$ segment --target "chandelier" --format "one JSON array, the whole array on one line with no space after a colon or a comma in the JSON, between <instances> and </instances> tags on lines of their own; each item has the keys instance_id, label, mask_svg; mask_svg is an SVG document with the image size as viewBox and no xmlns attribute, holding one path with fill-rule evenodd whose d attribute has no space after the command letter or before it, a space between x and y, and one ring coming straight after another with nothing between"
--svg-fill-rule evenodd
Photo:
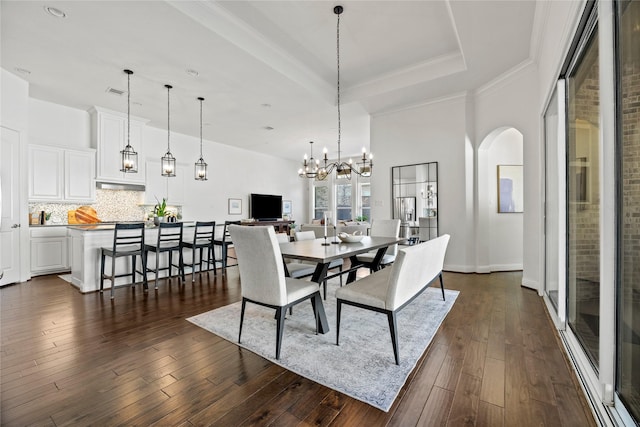
<instances>
[{"instance_id":1,"label":"chandelier","mask_svg":"<svg viewBox=\"0 0 640 427\"><path fill-rule=\"evenodd\" d=\"M172 154L170 150L170 89L172 89L172 86L167 84L165 87L167 90L167 108L168 114L167 129L168 133L167 146L167 151L163 157L161 157L161 175L169 177L175 177L176 167L176 159Z\"/></svg>"},{"instance_id":2,"label":"chandelier","mask_svg":"<svg viewBox=\"0 0 640 427\"><path fill-rule=\"evenodd\" d=\"M202 151L203 142L202 133L202 103L205 99L202 97L198 97L200 104L200 157L195 163L195 169L194 167L195 175L195 180L203 181L207 181L207 163L204 161Z\"/></svg>"},{"instance_id":3,"label":"chandelier","mask_svg":"<svg viewBox=\"0 0 640 427\"><path fill-rule=\"evenodd\" d=\"M350 179L352 172L358 175L365 177L371 176L373 164L372 160L373 156L370 152L367 156L366 148L362 148L362 158L354 165L351 159L347 162L341 161L341 114L340 81L340 16L344 9L338 4L333 10L337 17L336 43L337 73L337 107L338 129L337 141L338 145L338 157L336 162L329 162L326 147L323 151L322 167L319 160L313 158L313 142L310 142L311 152L309 159L305 153L303 163L303 167L297 172L300 177L324 180L335 170L337 178L345 178Z\"/></svg>"},{"instance_id":4,"label":"chandelier","mask_svg":"<svg viewBox=\"0 0 640 427\"><path fill-rule=\"evenodd\" d=\"M120 171L126 173L137 173L138 154L130 144L130 77L133 71L126 69L122 71L127 74L127 145L120 151L121 159L121 167Z\"/></svg>"}]
</instances>

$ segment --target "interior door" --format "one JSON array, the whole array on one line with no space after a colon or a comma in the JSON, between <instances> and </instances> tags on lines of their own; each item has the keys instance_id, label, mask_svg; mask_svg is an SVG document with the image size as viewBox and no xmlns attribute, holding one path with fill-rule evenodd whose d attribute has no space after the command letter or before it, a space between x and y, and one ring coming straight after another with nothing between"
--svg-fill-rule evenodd
<instances>
[{"instance_id":1,"label":"interior door","mask_svg":"<svg viewBox=\"0 0 640 427\"><path fill-rule=\"evenodd\" d=\"M19 133L0 126L0 250L0 286L18 282L20 277L20 232L19 209Z\"/></svg>"}]
</instances>

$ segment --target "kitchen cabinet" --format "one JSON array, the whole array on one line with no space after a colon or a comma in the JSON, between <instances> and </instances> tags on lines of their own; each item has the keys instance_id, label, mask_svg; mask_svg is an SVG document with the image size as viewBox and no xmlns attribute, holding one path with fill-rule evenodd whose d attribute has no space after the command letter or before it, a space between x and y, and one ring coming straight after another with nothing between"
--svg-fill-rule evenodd
<instances>
[{"instance_id":1,"label":"kitchen cabinet","mask_svg":"<svg viewBox=\"0 0 640 427\"><path fill-rule=\"evenodd\" d=\"M56 147L29 145L28 150L28 166L29 176L28 197L30 201L61 201L63 198L64 174L64 150Z\"/></svg>"},{"instance_id":2,"label":"kitchen cabinet","mask_svg":"<svg viewBox=\"0 0 640 427\"><path fill-rule=\"evenodd\" d=\"M67 228L55 226L49 227L46 226L42 227L34 227L30 229L31 276L69 271L70 270L69 243L69 239L67 235Z\"/></svg>"},{"instance_id":3,"label":"kitchen cabinet","mask_svg":"<svg viewBox=\"0 0 640 427\"><path fill-rule=\"evenodd\" d=\"M137 118L131 118L130 129L130 144L138 154L138 173L127 173L121 172L121 152L127 144L127 115L95 107L91 109L92 145L97 151L97 180L101 182L137 184L145 185L145 156L143 150L143 133L147 121Z\"/></svg>"},{"instance_id":4,"label":"kitchen cabinet","mask_svg":"<svg viewBox=\"0 0 640 427\"><path fill-rule=\"evenodd\" d=\"M65 181L64 190L64 199L67 201L86 201L91 202L95 200L95 151L77 151L65 150L64 157L64 177Z\"/></svg>"},{"instance_id":5,"label":"kitchen cabinet","mask_svg":"<svg viewBox=\"0 0 640 427\"><path fill-rule=\"evenodd\" d=\"M146 177L145 200L145 204L150 204L155 205L157 201L162 201L162 198L166 198L169 205L184 205L185 181L186 175L188 172L188 166L184 164L176 164L176 177L166 177L161 175L161 165L160 161L150 160L146 160Z\"/></svg>"},{"instance_id":6,"label":"kitchen cabinet","mask_svg":"<svg viewBox=\"0 0 640 427\"><path fill-rule=\"evenodd\" d=\"M81 150L49 146L29 145L28 150L28 162L29 184L28 196L30 201L36 202L40 201L63 202L90 203L95 202L95 150L91 149Z\"/></svg>"}]
</instances>

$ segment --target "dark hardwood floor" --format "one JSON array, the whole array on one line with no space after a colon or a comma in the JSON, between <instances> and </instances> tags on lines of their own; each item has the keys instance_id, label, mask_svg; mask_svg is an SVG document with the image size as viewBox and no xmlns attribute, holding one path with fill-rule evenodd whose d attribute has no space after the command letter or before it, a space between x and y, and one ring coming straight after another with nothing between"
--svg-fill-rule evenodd
<instances>
[{"instance_id":1,"label":"dark hardwood floor","mask_svg":"<svg viewBox=\"0 0 640 427\"><path fill-rule=\"evenodd\" d=\"M462 291L452 309L388 414L292 373L187 322L185 318L237 301L240 295L237 266L225 276L202 275L192 284L190 275L184 287L175 279L170 283L162 281L159 290L143 294L140 288L117 288L115 300L111 301L108 293L82 295L73 287L56 276L46 276L0 289L1 327L1 395L0 422L1 426L52 425L150 425L173 426L210 425L232 426L241 425L373 425L582 426L596 425L572 373L566 363L554 329L538 294L520 286L521 273L503 273L482 275L445 273L445 287Z\"/></svg>"}]
</instances>

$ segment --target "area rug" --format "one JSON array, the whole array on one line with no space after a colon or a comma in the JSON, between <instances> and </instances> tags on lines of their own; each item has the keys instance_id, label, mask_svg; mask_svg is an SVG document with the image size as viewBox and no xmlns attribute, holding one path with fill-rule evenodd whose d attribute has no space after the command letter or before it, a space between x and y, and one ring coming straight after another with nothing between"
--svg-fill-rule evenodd
<instances>
[{"instance_id":1,"label":"area rug","mask_svg":"<svg viewBox=\"0 0 640 427\"><path fill-rule=\"evenodd\" d=\"M310 302L301 303L286 317L280 360L275 359L276 328L273 310L247 303L241 346L293 372L387 412L419 359L422 355L457 298L459 291L445 290L446 301L442 300L441 289L429 288L397 314L399 337L400 365L396 365L386 315L350 306L343 305L342 312L340 346L335 346L336 308L335 291L338 283L330 282L327 299L323 301L329 324L330 330L327 334L315 335L315 323ZM241 303L237 302L187 319L194 324L237 344Z\"/></svg>"}]
</instances>

